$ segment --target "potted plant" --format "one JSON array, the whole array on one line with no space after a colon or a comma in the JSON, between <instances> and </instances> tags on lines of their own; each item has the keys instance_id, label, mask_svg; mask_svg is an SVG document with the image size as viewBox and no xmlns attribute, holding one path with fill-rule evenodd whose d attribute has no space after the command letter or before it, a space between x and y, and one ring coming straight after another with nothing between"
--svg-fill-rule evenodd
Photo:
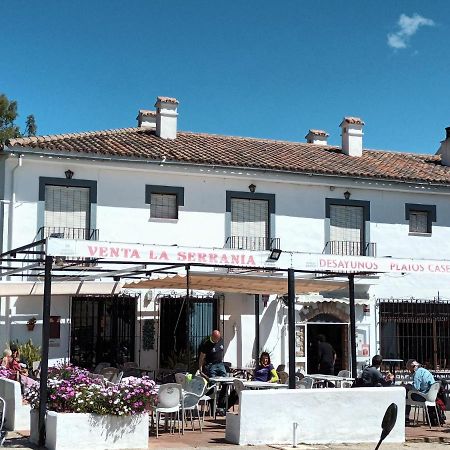
<instances>
[{"instance_id":1,"label":"potted plant","mask_svg":"<svg viewBox=\"0 0 450 450\"><path fill-rule=\"evenodd\" d=\"M37 321L37 320L34 316L27 321L27 327L29 331L35 330L34 329L35 325Z\"/></svg>"},{"instance_id":2,"label":"potted plant","mask_svg":"<svg viewBox=\"0 0 450 450\"><path fill-rule=\"evenodd\" d=\"M46 448L53 450L60 448L70 448L73 444L73 430L75 426L84 448L148 448L149 409L156 402L157 394L154 381L147 377L138 378L128 377L119 384L111 384L92 377L88 371L71 365L60 365L49 370L46 424ZM37 444L38 433L39 385L34 385L25 391L24 397L31 405L30 440Z\"/></svg>"}]
</instances>

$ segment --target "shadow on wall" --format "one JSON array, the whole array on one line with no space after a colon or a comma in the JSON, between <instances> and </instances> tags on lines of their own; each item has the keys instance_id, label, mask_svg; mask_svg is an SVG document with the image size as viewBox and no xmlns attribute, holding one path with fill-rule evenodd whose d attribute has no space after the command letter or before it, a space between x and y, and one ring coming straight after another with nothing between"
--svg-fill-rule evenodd
<instances>
[{"instance_id":1,"label":"shadow on wall","mask_svg":"<svg viewBox=\"0 0 450 450\"><path fill-rule=\"evenodd\" d=\"M262 317L260 321L260 348L257 353L258 353L257 360L259 359L259 355L266 346L268 340L273 329L275 324L275 319L278 326L277 334L283 322L284 313L281 307L277 312L278 301L275 299L269 302L267 307L262 310ZM257 350L256 347L256 336L255 338L253 346L252 354L255 354Z\"/></svg>"}]
</instances>

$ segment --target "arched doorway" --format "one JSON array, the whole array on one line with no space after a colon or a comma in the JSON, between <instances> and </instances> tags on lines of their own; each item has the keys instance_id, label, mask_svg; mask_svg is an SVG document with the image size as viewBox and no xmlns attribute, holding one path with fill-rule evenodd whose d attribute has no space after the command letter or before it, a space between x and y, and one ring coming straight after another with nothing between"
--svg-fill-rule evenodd
<instances>
[{"instance_id":1,"label":"arched doorway","mask_svg":"<svg viewBox=\"0 0 450 450\"><path fill-rule=\"evenodd\" d=\"M343 320L342 314L336 314L331 313L317 312L318 313L308 319L306 324L307 328L307 373L317 373L318 369L318 361L317 336L320 334L324 335L326 339L332 346L336 352L335 374L344 369L348 369L348 322Z\"/></svg>"}]
</instances>

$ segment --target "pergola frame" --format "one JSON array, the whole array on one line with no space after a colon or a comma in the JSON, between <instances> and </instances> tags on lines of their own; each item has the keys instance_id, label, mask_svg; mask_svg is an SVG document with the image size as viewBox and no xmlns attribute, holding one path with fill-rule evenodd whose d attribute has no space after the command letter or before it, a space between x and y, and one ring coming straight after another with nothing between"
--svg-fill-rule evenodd
<instances>
[{"instance_id":1,"label":"pergola frame","mask_svg":"<svg viewBox=\"0 0 450 450\"><path fill-rule=\"evenodd\" d=\"M84 276L80 276L79 260L66 258L58 262L58 256L48 254L48 239L43 239L0 254L0 270L6 269L0 273L0 279L7 277L44 276L43 315L41 357L39 424L39 445L45 445L45 420L47 397L48 365L50 326L50 318L52 279L75 279L81 281L112 277L116 282L119 278L134 279L140 279L153 273L173 274L174 269L186 268L186 289L189 296L189 272L192 267L231 269L243 269L242 265L230 265L201 263L175 264L171 262L140 261L114 260L106 258L89 258L90 262L100 262L104 267L83 267ZM289 389L295 389L295 326L289 326L295 324L295 273L322 275L322 278L346 278L348 282L349 297L351 361L352 377L357 377L356 337L355 306L355 293L354 284L355 276L375 275L375 272L338 272L277 267L272 269L265 266L246 268L246 272L251 271L266 271L271 270L281 273L287 273L288 315L288 348L289 370ZM255 295L255 331L257 343L259 343L259 303L256 299L260 296ZM110 266L124 266L119 269ZM71 272L78 272L75 276Z\"/></svg>"}]
</instances>

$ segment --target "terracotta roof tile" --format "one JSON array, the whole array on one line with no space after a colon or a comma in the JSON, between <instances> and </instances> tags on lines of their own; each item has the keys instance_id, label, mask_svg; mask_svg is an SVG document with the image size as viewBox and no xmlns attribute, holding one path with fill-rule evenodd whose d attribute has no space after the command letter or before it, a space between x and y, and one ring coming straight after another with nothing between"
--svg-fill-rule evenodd
<instances>
[{"instance_id":1,"label":"terracotta roof tile","mask_svg":"<svg viewBox=\"0 0 450 450\"><path fill-rule=\"evenodd\" d=\"M146 116L156 116L156 111L152 110L141 110L143 109L139 110L139 115Z\"/></svg>"},{"instance_id":2,"label":"terracotta roof tile","mask_svg":"<svg viewBox=\"0 0 450 450\"><path fill-rule=\"evenodd\" d=\"M154 131L144 128L126 128L115 130L13 139L6 142L9 148L15 150L26 148L30 151L45 151L55 153L94 156L105 155L124 158L159 161L164 157L167 162L175 162L218 166L241 167L279 171L289 171L299 173L332 175L415 182L426 182L450 185L450 167L442 166L440 155L422 155L410 153L400 153L365 149L361 157L354 157L343 154L340 148L335 146L216 135L187 132L178 132L176 140L158 138Z\"/></svg>"},{"instance_id":3,"label":"terracotta roof tile","mask_svg":"<svg viewBox=\"0 0 450 450\"><path fill-rule=\"evenodd\" d=\"M365 125L365 124L361 118L355 117L344 117L343 122L348 122L346 123L354 124Z\"/></svg>"},{"instance_id":4,"label":"terracotta roof tile","mask_svg":"<svg viewBox=\"0 0 450 450\"><path fill-rule=\"evenodd\" d=\"M325 131L323 130L311 129L310 128L309 133L319 136L323 136L327 137L330 135Z\"/></svg>"},{"instance_id":5,"label":"terracotta roof tile","mask_svg":"<svg viewBox=\"0 0 450 450\"><path fill-rule=\"evenodd\" d=\"M160 96L157 97L157 103L158 101L170 103L179 104L178 100L175 98Z\"/></svg>"}]
</instances>

